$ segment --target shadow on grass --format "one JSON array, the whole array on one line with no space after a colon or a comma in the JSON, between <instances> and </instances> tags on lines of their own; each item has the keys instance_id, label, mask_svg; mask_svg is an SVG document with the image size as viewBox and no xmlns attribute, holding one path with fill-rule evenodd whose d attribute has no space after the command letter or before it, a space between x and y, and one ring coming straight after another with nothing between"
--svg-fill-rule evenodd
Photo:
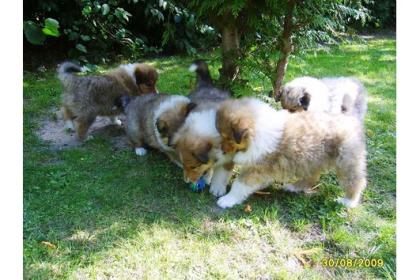
<instances>
[{"instance_id":1,"label":"shadow on grass","mask_svg":"<svg viewBox=\"0 0 420 280\"><path fill-rule=\"evenodd\" d=\"M48 146L39 142L32 145L26 144L24 164L25 189L24 194L24 235L27 242L25 246L25 255L35 259L35 265L27 260L25 272L29 278L55 273L51 267L49 273L42 264L49 263L52 268L57 265L75 266L79 269L89 266L105 252L139 236L146 233L155 226L169 230L182 239L192 235L194 239L222 243L231 242L235 236L234 228L215 226L220 221L230 222L245 219L256 219L263 223L278 221L292 230L296 230L302 220L305 224L317 224L321 228L327 228L329 222L336 226L345 222L343 209L333 199L341 190L333 187L323 188L321 193L310 197L302 195L291 194L275 189L269 189L271 196L253 196L247 203L251 204L253 209L252 213L245 213L242 206L223 211L216 206L216 200L207 190L203 193L193 193L182 180L182 170L173 165L160 153L152 151L144 157L139 157L127 149L115 149L110 143L110 139L99 137L73 150L52 151ZM57 246L59 250L53 250L43 245L41 241L48 241ZM62 273L71 273L64 269Z\"/></svg>"}]
</instances>

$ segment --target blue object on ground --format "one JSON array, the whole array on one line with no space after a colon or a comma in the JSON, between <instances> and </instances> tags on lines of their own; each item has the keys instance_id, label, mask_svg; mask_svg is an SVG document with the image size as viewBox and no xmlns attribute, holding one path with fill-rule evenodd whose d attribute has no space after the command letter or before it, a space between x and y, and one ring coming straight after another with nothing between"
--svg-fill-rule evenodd
<instances>
[{"instance_id":1,"label":"blue object on ground","mask_svg":"<svg viewBox=\"0 0 420 280\"><path fill-rule=\"evenodd\" d=\"M204 190L205 186L205 181L203 177L200 177L200 178L197 182L193 183L190 184L190 187L192 191L196 192L200 192Z\"/></svg>"}]
</instances>

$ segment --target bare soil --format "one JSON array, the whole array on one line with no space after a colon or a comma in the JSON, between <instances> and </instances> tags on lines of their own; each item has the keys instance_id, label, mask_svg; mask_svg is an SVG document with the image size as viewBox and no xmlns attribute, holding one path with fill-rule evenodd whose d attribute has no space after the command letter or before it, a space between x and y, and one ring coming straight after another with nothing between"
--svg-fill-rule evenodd
<instances>
[{"instance_id":1,"label":"bare soil","mask_svg":"<svg viewBox=\"0 0 420 280\"><path fill-rule=\"evenodd\" d=\"M53 150L59 150L81 146L84 142L78 140L74 131L66 128L61 112L58 111L52 114L53 117L45 118L40 122L40 128L37 133L41 140L49 143L49 144ZM114 146L118 149L128 149L129 147L126 138L124 126L125 122L125 116L120 114L119 118L123 123L121 126L112 124L108 117L102 117L98 116L95 121L89 129L86 142L95 137L101 137L109 139Z\"/></svg>"}]
</instances>

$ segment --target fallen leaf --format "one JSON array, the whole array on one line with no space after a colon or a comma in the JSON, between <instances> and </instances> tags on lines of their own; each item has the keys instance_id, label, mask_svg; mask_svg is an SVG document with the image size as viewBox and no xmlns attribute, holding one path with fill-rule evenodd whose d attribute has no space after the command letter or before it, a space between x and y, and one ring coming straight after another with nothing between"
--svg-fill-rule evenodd
<instances>
[{"instance_id":1,"label":"fallen leaf","mask_svg":"<svg viewBox=\"0 0 420 280\"><path fill-rule=\"evenodd\" d=\"M42 244L50 249L55 249L57 248L56 245L53 244L47 241L42 241L41 244Z\"/></svg>"},{"instance_id":2,"label":"fallen leaf","mask_svg":"<svg viewBox=\"0 0 420 280\"><path fill-rule=\"evenodd\" d=\"M295 254L297 255L294 256L298 259L302 266L307 267L309 266L308 262L300 255Z\"/></svg>"},{"instance_id":3,"label":"fallen leaf","mask_svg":"<svg viewBox=\"0 0 420 280\"><path fill-rule=\"evenodd\" d=\"M244 212L248 213L252 212L252 209L250 204L246 204L244 208Z\"/></svg>"},{"instance_id":4,"label":"fallen leaf","mask_svg":"<svg viewBox=\"0 0 420 280\"><path fill-rule=\"evenodd\" d=\"M309 256L320 251L320 248L310 248L312 249L303 250L298 252L294 254L297 259L299 260L301 264L305 267L313 266L313 264Z\"/></svg>"}]
</instances>

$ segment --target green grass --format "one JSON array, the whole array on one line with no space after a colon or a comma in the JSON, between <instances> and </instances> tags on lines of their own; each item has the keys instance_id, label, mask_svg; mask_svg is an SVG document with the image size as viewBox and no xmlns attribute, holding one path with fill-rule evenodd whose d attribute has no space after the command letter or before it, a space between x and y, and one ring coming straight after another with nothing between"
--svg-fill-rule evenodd
<instances>
[{"instance_id":1,"label":"green grass","mask_svg":"<svg viewBox=\"0 0 420 280\"><path fill-rule=\"evenodd\" d=\"M273 279L395 279L396 224L395 197L396 190L395 147L396 137L395 104L395 39L377 39L365 43L344 45L330 51L321 50L291 58L286 80L303 75L323 76L334 75L351 75L359 77L365 84L369 92L369 110L366 121L369 181L361 206L353 210L347 210L336 204L334 199L343 194L333 174L323 176L318 193L310 196L292 194L273 188L267 188L271 195L254 195L247 201L252 207L252 212L246 213L241 205L224 211L217 208L213 197L206 191L200 194L191 192L183 182L181 171L157 152L152 152L145 157L139 157L127 149L116 149L108 138L97 137L74 149L54 150L36 137L40 119L50 116L52 108L58 108L60 88L52 70L42 73L24 73L24 278L29 279L233 279L241 278L252 279L268 278ZM193 57L170 57L151 61L161 72L158 87L163 92L187 94L193 76L186 70ZM381 258L386 265L381 268L329 268L321 266L323 258ZM246 73L256 91L269 91L269 82L251 73ZM216 75L218 66L214 55L205 55L214 61L210 70ZM50 248L42 241L47 241L55 245Z\"/></svg>"}]
</instances>

